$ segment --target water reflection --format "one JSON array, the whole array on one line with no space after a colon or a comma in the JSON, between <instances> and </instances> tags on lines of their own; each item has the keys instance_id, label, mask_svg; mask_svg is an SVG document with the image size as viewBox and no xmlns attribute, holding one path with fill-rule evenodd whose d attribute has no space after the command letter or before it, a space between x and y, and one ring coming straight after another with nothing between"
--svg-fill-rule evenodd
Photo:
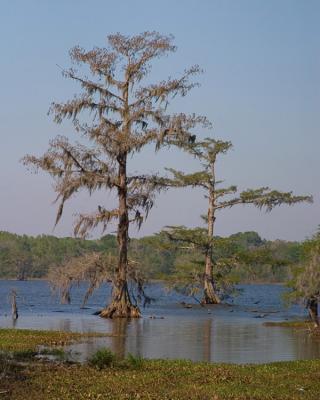
<instances>
[{"instance_id":1,"label":"water reflection","mask_svg":"<svg viewBox=\"0 0 320 400\"><path fill-rule=\"evenodd\" d=\"M69 331L94 332L103 332L111 336L100 338L92 338L82 343L71 346L72 350L78 352L77 359L83 361L92 355L99 347L108 347L120 357L124 357L128 353L148 358L190 359L196 361L240 363L260 363L285 360L306 359L320 358L320 341L303 332L288 328L274 327L267 327L253 318L243 318L227 315L212 315L204 317L195 313L189 317L185 316L168 316L163 319L142 318L129 321L124 319L112 320L106 320L93 316L81 316L71 315L65 316L21 317L14 322L17 328L47 329ZM13 327L13 322L11 318L0 317L1 326Z\"/></svg>"},{"instance_id":2,"label":"water reflection","mask_svg":"<svg viewBox=\"0 0 320 400\"><path fill-rule=\"evenodd\" d=\"M209 319L204 323L203 330L203 361L211 362L211 354L214 350L212 347L211 336L212 338L212 321L213 320Z\"/></svg>"},{"instance_id":3,"label":"water reflection","mask_svg":"<svg viewBox=\"0 0 320 400\"><path fill-rule=\"evenodd\" d=\"M10 327L15 328L17 325L17 318L11 318L12 324L12 326Z\"/></svg>"},{"instance_id":4,"label":"water reflection","mask_svg":"<svg viewBox=\"0 0 320 400\"><path fill-rule=\"evenodd\" d=\"M320 358L320 342L315 340L301 332L279 327L266 327L259 323L254 323L250 320L230 318L226 321L222 318L192 319L178 319L169 317L161 320L145 319L129 321L125 320L119 320L109 321L112 337L91 339L88 343L77 344L72 346L73 350L81 353L80 360L84 360L95 352L99 347L108 347L120 357L124 357L128 352L147 358L190 359L196 361L240 363L260 363L284 360L307 359Z\"/></svg>"},{"instance_id":5,"label":"water reflection","mask_svg":"<svg viewBox=\"0 0 320 400\"><path fill-rule=\"evenodd\" d=\"M129 322L125 319L119 319L112 324L112 334L113 336L111 340L113 350L118 356L122 358L125 356L126 350L126 342L128 326Z\"/></svg>"}]
</instances>

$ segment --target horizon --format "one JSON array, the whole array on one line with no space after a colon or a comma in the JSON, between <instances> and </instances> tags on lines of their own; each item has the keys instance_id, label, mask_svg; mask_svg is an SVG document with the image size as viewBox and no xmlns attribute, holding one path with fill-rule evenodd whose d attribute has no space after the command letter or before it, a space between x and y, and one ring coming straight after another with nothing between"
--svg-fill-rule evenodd
<instances>
[{"instance_id":1,"label":"horizon","mask_svg":"<svg viewBox=\"0 0 320 400\"><path fill-rule=\"evenodd\" d=\"M90 236L84 238L75 236L59 236L52 234L40 233L35 235L31 235L23 233L19 234L14 232L0 230L0 234L2 233L6 233L11 235L24 236L35 238L43 236L53 237L59 239L64 239L68 238L69 239L90 240L94 241L99 240L106 236L112 236L116 237L116 233L107 232L99 236L95 237ZM287 240L279 238L273 239L267 239L261 236L259 232L255 231L239 231L226 236L215 235L214 237L218 237L227 238L238 234L255 233L260 237L262 241L272 241L276 242L277 241L295 243L301 243L304 241ZM136 237L129 237L132 239L138 240L143 238L155 236L160 233L160 231L152 234ZM309 239L309 237L305 239Z\"/></svg>"}]
</instances>

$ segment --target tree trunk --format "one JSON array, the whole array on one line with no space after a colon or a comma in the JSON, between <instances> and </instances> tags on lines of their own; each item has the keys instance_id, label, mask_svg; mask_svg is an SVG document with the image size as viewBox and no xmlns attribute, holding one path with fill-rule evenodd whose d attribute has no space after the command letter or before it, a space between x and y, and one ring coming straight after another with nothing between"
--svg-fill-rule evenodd
<instances>
[{"instance_id":1,"label":"tree trunk","mask_svg":"<svg viewBox=\"0 0 320 400\"><path fill-rule=\"evenodd\" d=\"M104 318L137 318L141 317L141 314L139 308L133 304L132 304L128 290L127 283L119 281L117 286L114 286L112 294L112 300L108 307L102 310L99 315Z\"/></svg>"},{"instance_id":2,"label":"tree trunk","mask_svg":"<svg viewBox=\"0 0 320 400\"><path fill-rule=\"evenodd\" d=\"M207 263L206 264L206 268L204 280L204 294L203 298L201 302L203 304L219 304L221 301L216 291L214 283L213 274L213 267L211 262Z\"/></svg>"},{"instance_id":3,"label":"tree trunk","mask_svg":"<svg viewBox=\"0 0 320 400\"><path fill-rule=\"evenodd\" d=\"M313 298L310 298L307 304L307 308L311 319L314 323L316 328L320 326L318 314L318 302L317 298Z\"/></svg>"},{"instance_id":4,"label":"tree trunk","mask_svg":"<svg viewBox=\"0 0 320 400\"><path fill-rule=\"evenodd\" d=\"M210 191L209 197L208 218L208 240L211 242L206 253L205 260L204 290L204 295L202 300L202 304L218 304L221 302L219 297L216 292L213 275L213 268L212 257L213 249L212 240L214 232L214 224L215 220L214 209L214 187L215 183L214 179L214 168L213 171L213 179L212 188Z\"/></svg>"},{"instance_id":5,"label":"tree trunk","mask_svg":"<svg viewBox=\"0 0 320 400\"><path fill-rule=\"evenodd\" d=\"M128 241L128 234L129 224L127 202L127 187L126 164L127 154L123 154L118 158L119 166L119 186L118 190L119 202L119 217L117 238L119 251L118 265L117 272L112 293L112 300L110 305L105 309L101 311L100 316L106 318L135 318L141 316L139 308L132 303L128 289L127 278L127 271L128 261L127 257Z\"/></svg>"}]
</instances>

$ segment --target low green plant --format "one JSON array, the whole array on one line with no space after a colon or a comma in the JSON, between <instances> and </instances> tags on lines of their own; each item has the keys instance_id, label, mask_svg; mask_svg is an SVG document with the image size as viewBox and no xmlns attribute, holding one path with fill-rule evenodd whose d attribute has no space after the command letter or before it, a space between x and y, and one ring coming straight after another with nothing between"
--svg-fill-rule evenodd
<instances>
[{"instance_id":1,"label":"low green plant","mask_svg":"<svg viewBox=\"0 0 320 400\"><path fill-rule=\"evenodd\" d=\"M30 350L37 351L40 345L48 347L52 346L56 347L57 346L61 347L72 343L82 341L92 337L104 337L109 335L102 333L81 333L57 331L48 331L25 329L4 329L0 328L0 350L11 351L15 351Z\"/></svg>"},{"instance_id":2,"label":"low green plant","mask_svg":"<svg viewBox=\"0 0 320 400\"><path fill-rule=\"evenodd\" d=\"M128 366L134 369L140 369L142 368L144 363L144 359L140 356L134 356L133 354L129 353L128 354L125 361Z\"/></svg>"},{"instance_id":3,"label":"low green plant","mask_svg":"<svg viewBox=\"0 0 320 400\"><path fill-rule=\"evenodd\" d=\"M16 361L21 361L33 359L38 353L38 352L31 349L27 349L25 350L13 351L12 354L12 358Z\"/></svg>"},{"instance_id":4,"label":"low green plant","mask_svg":"<svg viewBox=\"0 0 320 400\"><path fill-rule=\"evenodd\" d=\"M62 361L66 361L68 358L68 352L61 348L44 348L39 351L39 355L44 356L51 356L58 360Z\"/></svg>"},{"instance_id":5,"label":"low green plant","mask_svg":"<svg viewBox=\"0 0 320 400\"><path fill-rule=\"evenodd\" d=\"M90 365L95 367L98 369L102 369L115 366L116 362L116 356L112 351L107 348L101 348L94 354L92 356L88 361Z\"/></svg>"}]
</instances>

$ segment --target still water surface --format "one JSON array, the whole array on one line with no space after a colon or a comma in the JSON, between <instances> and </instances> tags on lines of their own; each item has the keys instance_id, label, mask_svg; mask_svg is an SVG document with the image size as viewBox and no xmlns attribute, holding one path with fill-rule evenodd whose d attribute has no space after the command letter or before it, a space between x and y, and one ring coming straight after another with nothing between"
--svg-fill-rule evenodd
<instances>
[{"instance_id":1,"label":"still water surface","mask_svg":"<svg viewBox=\"0 0 320 400\"><path fill-rule=\"evenodd\" d=\"M121 356L129 352L147 358L181 358L199 361L243 363L258 363L285 360L320 358L320 341L315 340L306 333L289 328L267 327L262 324L269 321L300 319L305 317L305 311L302 306L283 307L282 296L286 289L278 285L241 285L242 292L226 305L202 307L193 302L192 308L186 309L180 303L184 301L192 304L192 301L176 293L167 293L161 284L150 284L146 290L148 294L156 299L154 303L143 310L143 318L136 320L105 320L91 314L104 305L110 293L110 288L106 286L97 291L88 303L86 309L80 309L82 295L85 287L75 288L71 305L61 305L56 297L52 296L47 281L0 281L0 296L4 300L0 307L0 327L13 327L8 299L8 294L11 288L15 288L18 293L19 318L14 324L16 328L52 329L56 330L90 332L103 332L112 334L112 337L94 339L72 346L76 359L84 360L100 347L108 347Z\"/></svg>"}]
</instances>

